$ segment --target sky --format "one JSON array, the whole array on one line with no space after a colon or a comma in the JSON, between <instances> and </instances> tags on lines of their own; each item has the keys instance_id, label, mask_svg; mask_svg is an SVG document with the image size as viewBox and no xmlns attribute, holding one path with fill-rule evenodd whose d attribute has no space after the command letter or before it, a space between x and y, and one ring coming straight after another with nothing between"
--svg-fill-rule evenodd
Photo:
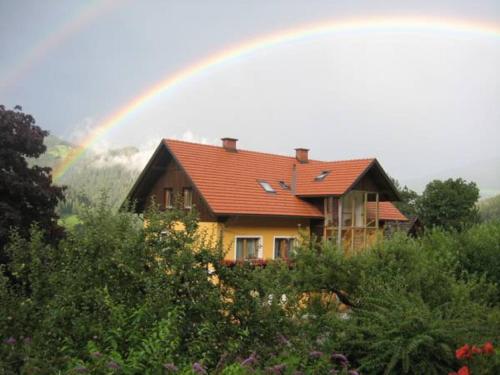
<instances>
[{"instance_id":1,"label":"sky","mask_svg":"<svg viewBox=\"0 0 500 375\"><path fill-rule=\"evenodd\" d=\"M500 158L500 35L424 30L373 30L367 29L315 35L278 44L226 61L189 78L148 101L94 143L93 148L135 146L148 152L163 138L176 138L218 144L221 137L238 137L240 148L292 155L295 147L309 147L311 158L325 160L377 157L388 172L403 182L454 170L465 165L494 165ZM18 104L36 118L38 125L56 135L78 143L117 111L149 88L180 70L215 53L268 34L322 22L340 22L353 19L417 17L421 19L455 20L488 25L500 30L500 1L494 1L248 1L51 1L1 0L0 5L0 103L10 108Z\"/></svg>"}]
</instances>

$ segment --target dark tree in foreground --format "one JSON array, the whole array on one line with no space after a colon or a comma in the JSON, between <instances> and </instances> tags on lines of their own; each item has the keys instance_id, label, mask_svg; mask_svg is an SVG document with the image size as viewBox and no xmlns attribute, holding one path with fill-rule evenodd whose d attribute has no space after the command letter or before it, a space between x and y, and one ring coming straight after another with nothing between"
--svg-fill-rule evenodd
<instances>
[{"instance_id":1,"label":"dark tree in foreground","mask_svg":"<svg viewBox=\"0 0 500 375\"><path fill-rule=\"evenodd\" d=\"M12 228L16 228L21 236L27 236L31 225L35 223L52 238L58 237L62 230L57 224L56 206L63 197L63 188L52 185L51 169L47 167L29 166L25 158L35 158L41 155L46 149L43 140L49 133L35 125L35 118L22 112L20 106L10 111L0 104L0 263L4 263L6 259L4 247L8 239Z\"/></svg>"},{"instance_id":2,"label":"dark tree in foreground","mask_svg":"<svg viewBox=\"0 0 500 375\"><path fill-rule=\"evenodd\" d=\"M468 182L460 178L454 179L451 178L445 181L435 180L427 184L426 188L422 195L418 200L418 214L426 227L440 227L446 229L453 229L460 230L479 221L478 209L476 204L479 198L479 190L477 186L474 182Z\"/></svg>"}]
</instances>

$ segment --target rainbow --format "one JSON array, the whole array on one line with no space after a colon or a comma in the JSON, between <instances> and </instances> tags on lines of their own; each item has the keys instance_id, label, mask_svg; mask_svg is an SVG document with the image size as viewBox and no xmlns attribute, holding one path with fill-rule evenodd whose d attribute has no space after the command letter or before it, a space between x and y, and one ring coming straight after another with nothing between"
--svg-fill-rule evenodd
<instances>
[{"instance_id":1,"label":"rainbow","mask_svg":"<svg viewBox=\"0 0 500 375\"><path fill-rule=\"evenodd\" d=\"M172 90L181 83L209 69L231 60L246 56L260 50L301 39L315 37L327 34L356 31L409 32L420 32L449 33L495 37L500 37L500 26L483 24L454 19L441 19L397 17L395 18L366 18L341 21L337 20L305 25L264 35L259 37L219 51L173 73L146 90L105 119L87 135L85 139L56 166L53 171L53 177L55 182L64 175L94 143L114 128L139 111L150 101L164 93Z\"/></svg>"},{"instance_id":2,"label":"rainbow","mask_svg":"<svg viewBox=\"0 0 500 375\"><path fill-rule=\"evenodd\" d=\"M40 41L23 56L19 61L15 63L13 68L8 70L4 76L0 81L0 89L4 89L9 87L19 80L41 60L51 51L55 49L95 19L111 10L113 8L118 5L118 0L107 0L103 1L95 1L86 3L84 7L76 11L74 16Z\"/></svg>"}]
</instances>

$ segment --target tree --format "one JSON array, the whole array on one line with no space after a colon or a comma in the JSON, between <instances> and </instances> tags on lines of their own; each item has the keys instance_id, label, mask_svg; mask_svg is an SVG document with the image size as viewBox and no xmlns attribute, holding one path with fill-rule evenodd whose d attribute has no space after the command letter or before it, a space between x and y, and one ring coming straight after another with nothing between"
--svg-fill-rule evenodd
<instances>
[{"instance_id":1,"label":"tree","mask_svg":"<svg viewBox=\"0 0 500 375\"><path fill-rule=\"evenodd\" d=\"M396 207L407 217L412 218L417 216L417 202L420 196L416 192L408 188L406 185L402 188L399 182L396 179L392 178L391 179L399 194L401 201L395 203Z\"/></svg>"},{"instance_id":2,"label":"tree","mask_svg":"<svg viewBox=\"0 0 500 375\"><path fill-rule=\"evenodd\" d=\"M31 225L35 223L52 239L60 236L62 229L57 224L58 217L55 211L57 203L64 199L63 192L64 188L52 185L51 168L35 166L29 167L26 158L35 158L41 155L46 149L43 140L49 133L35 125L35 119L30 115L23 113L21 107L16 106L13 110L9 110L0 104L0 263L5 263L7 259L4 250L12 228L16 228L19 234L24 237L28 236Z\"/></svg>"},{"instance_id":3,"label":"tree","mask_svg":"<svg viewBox=\"0 0 500 375\"><path fill-rule=\"evenodd\" d=\"M451 178L445 181L435 180L430 182L426 187L424 192L421 197L417 202L417 210L419 218L423 221L424 225L430 227L440 227L446 229L453 229L460 230L474 223L478 222L479 218L478 209L476 205L479 197L479 190L477 186L474 182L468 182L460 178L454 179Z\"/></svg>"}]
</instances>

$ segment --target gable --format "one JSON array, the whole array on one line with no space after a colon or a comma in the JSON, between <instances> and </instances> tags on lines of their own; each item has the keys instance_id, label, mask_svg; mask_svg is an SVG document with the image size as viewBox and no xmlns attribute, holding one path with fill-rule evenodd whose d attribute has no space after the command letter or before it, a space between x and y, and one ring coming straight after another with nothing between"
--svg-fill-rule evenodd
<instances>
[{"instance_id":1,"label":"gable","mask_svg":"<svg viewBox=\"0 0 500 375\"><path fill-rule=\"evenodd\" d=\"M215 217L210 207L190 178L162 142L155 152L133 187L127 198L130 201L135 202L135 209L138 213L144 211L153 201L163 209L165 204L164 199L164 189L171 189L175 200L182 200L183 188L190 188L193 192L193 205L198 212L202 221L215 221Z\"/></svg>"}]
</instances>

